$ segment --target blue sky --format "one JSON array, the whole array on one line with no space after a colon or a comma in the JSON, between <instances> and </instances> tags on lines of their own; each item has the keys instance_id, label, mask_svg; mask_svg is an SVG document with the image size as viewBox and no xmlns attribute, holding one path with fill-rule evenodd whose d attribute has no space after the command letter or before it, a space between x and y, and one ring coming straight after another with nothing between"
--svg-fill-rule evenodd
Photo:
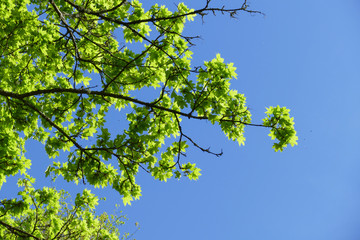
<instances>
[{"instance_id":1,"label":"blue sky","mask_svg":"<svg viewBox=\"0 0 360 240\"><path fill-rule=\"evenodd\" d=\"M360 1L329 1L251 1L252 8L263 11L267 16L241 14L236 21L220 15L216 17L208 16L203 25L200 19L186 26L187 33L203 36L194 49L194 63L199 64L204 60L211 60L218 52L227 62L233 62L237 68L238 79L233 81L232 87L245 94L255 122L261 122L266 107L272 105L287 106L294 117L300 144L281 153L273 152L267 130L247 127L245 147L239 148L237 144L227 140L219 129L203 122L193 122L186 125L203 145L224 151L224 156L219 159L194 150L187 157L199 164L203 174L197 182L183 181L172 181L165 183L154 182L148 175L139 180L143 187L143 198L124 210L132 220L140 221L141 230L134 236L138 239L240 239L253 240L274 239L279 240L360 239L360 175L359 118L360 40ZM236 6L237 1L213 1L221 5Z\"/></svg>"},{"instance_id":2,"label":"blue sky","mask_svg":"<svg viewBox=\"0 0 360 240\"><path fill-rule=\"evenodd\" d=\"M335 240L340 239L353 240L360 239L360 142L359 138L360 130L359 120L360 88L360 2L356 0L280 1L252 0L250 8L264 12L266 16L241 13L236 21L220 14L216 17L208 15L202 23L200 18L185 26L187 35L200 35L203 39L195 41L197 45L192 49L194 66L210 60L218 53L228 62L233 62L237 68L238 78L232 82L232 87L245 95L255 123L261 123L266 107L273 105L285 106L291 109L299 139L299 146L288 148L283 153L275 153L271 148L272 143L266 129L250 127L246 129L246 145L240 148L237 143L228 141L220 129L202 121L185 121L184 128L194 136L202 146L210 146L212 150L223 150L224 156L217 158L194 149L189 150L187 159L197 163L202 169L202 176L196 182L183 179L179 181L158 182L144 172L137 181L142 185L143 196L131 206L122 207L123 213L129 217L128 224L123 230L133 231L133 222L139 222L141 228L134 236L137 240L145 239L168 240L199 239L214 240L222 239L269 240ZM121 201L116 192L106 189L95 191L101 196L106 196L108 200L101 206L100 211L113 211L113 205ZM43 166L48 161L39 144L33 144L27 155L37 160L33 166ZM214 5L238 6L242 2L233 0L223 1L213 0ZM201 7L200 2L187 1L191 8ZM160 1L160 4L173 4L173 1ZM3 189L10 191L10 181Z\"/></svg>"}]
</instances>

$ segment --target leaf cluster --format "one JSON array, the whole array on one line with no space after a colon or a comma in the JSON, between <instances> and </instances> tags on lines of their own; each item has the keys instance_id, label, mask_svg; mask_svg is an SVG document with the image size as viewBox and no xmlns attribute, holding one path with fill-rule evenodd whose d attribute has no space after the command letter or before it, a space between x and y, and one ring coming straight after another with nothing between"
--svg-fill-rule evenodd
<instances>
[{"instance_id":1,"label":"leaf cluster","mask_svg":"<svg viewBox=\"0 0 360 240\"><path fill-rule=\"evenodd\" d=\"M58 191L54 188L45 187L41 189L36 189L32 186L34 179L28 176L18 180L18 185L25 188L17 194L21 197L17 199L3 199L0 203L0 239L37 239L35 240L45 239L118 239L121 235L118 227L124 224L124 217L106 214L96 215L94 210L98 202L98 198L88 190L84 190L81 194L77 194L74 202L70 205L68 200L69 194L63 190Z\"/></svg>"},{"instance_id":2,"label":"leaf cluster","mask_svg":"<svg viewBox=\"0 0 360 240\"><path fill-rule=\"evenodd\" d=\"M179 2L175 10L156 4L146 10L138 0L48 0L4 0L0 5L0 53L0 185L6 181L6 177L20 173L25 176L32 160L25 158L25 142L30 139L42 142L50 161L45 174L54 180L60 176L67 181L77 183L87 183L97 187L111 187L123 197L124 205L141 196L141 187L135 182L138 171L143 171L162 181L183 176L195 181L201 174L195 163L183 162L187 149L191 146L209 154L222 155L202 146L183 127L182 120L207 121L220 127L228 139L236 141L242 146L245 141L244 132L245 126L258 126L270 128L270 136L280 142L274 144L275 151L281 150L288 144L295 145L297 140L293 122L285 108L269 107L264 124L253 124L245 96L230 88L230 82L237 77L233 63L225 63L219 53L213 60L204 62L202 66L191 66L192 53L190 49L196 37L183 35L185 22L194 20L195 15L203 17L209 13L221 12L232 17L241 11L253 13L245 2L241 7L234 9L210 7L210 0L206 1L203 8L194 10ZM28 183L33 181L29 177L20 184L26 188L20 192L21 200L4 200L0 220L4 227L2 234L12 233L20 237L23 231L40 239L46 236L55 239L68 234L86 239L93 234L109 234L111 240L117 233L101 216L95 217L93 209L97 204L97 198L87 191L76 197L74 205L64 207L66 193L50 188L36 190ZM112 116L126 115L127 126L112 130L107 123L107 117Z\"/></svg>"}]
</instances>

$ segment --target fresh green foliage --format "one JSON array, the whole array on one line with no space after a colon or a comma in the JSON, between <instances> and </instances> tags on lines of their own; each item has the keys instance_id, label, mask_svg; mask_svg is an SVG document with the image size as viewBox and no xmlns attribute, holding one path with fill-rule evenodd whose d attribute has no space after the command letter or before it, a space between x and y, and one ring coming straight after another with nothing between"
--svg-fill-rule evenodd
<instances>
[{"instance_id":1,"label":"fresh green foliage","mask_svg":"<svg viewBox=\"0 0 360 240\"><path fill-rule=\"evenodd\" d=\"M53 188L46 188L35 190L32 185L34 179L28 176L23 179L19 179L18 184L26 189L19 192L20 199L1 200L0 217L0 225L4 226L0 230L0 238L9 240L14 239L108 239L119 239L120 234L118 227L124 223L122 216L118 217L114 215L109 216L105 213L98 216L95 215L94 209L98 203L98 198L88 190L84 190L82 194L78 194L75 199L75 203L70 206L66 200L70 196L63 190L57 191ZM128 236L124 234L124 238Z\"/></svg>"},{"instance_id":2,"label":"fresh green foliage","mask_svg":"<svg viewBox=\"0 0 360 240\"><path fill-rule=\"evenodd\" d=\"M289 114L290 110L284 107L269 107L266 112L267 116L263 121L263 125L266 126L271 127L270 133L269 135L273 140L277 138L278 142L273 144L273 148L277 151L283 151L283 148L289 144L293 146L297 144L298 137L296 136L296 132L294 126L293 118L290 118Z\"/></svg>"},{"instance_id":3,"label":"fresh green foliage","mask_svg":"<svg viewBox=\"0 0 360 240\"><path fill-rule=\"evenodd\" d=\"M246 1L239 9L213 8L208 0L202 9L192 10L180 2L174 10L156 4L146 10L139 1L113 0L3 0L0 4L0 54L0 188L8 176L21 174L27 177L18 184L25 189L19 192L21 199L2 200L0 208L0 235L12 234L13 239L24 236L39 239L65 239L70 234L72 239L115 239L119 237L119 233L107 215L95 216L93 211L98 199L87 190L77 196L73 205L66 203L67 192L50 188L36 190L31 186L34 179L27 175L32 160L25 157L25 141L32 139L43 143L50 160L46 175L55 179L60 176L67 181L76 183L85 182L96 187L111 187L121 195L125 204L141 197L141 188L136 182L136 176L140 170L150 173L154 178L163 181L184 176L195 181L201 174L195 163L183 163L181 159L189 145L216 156L222 155L200 146L182 127L182 120L207 121L220 128L228 138L243 146L245 126L270 127L270 137L279 141L273 144L275 151L281 150L289 144L293 146L297 139L293 121L286 108L270 107L262 125L252 123L245 96L230 88L230 81L237 77L233 63L225 63L218 53L214 59L199 66L191 66L193 38L183 35L184 23L193 20L196 15L203 17L208 13L221 12L233 16L239 12L255 12L248 9ZM128 126L113 130L106 123L107 116L114 117L125 112ZM146 99L152 96L152 100L145 100L143 91L152 91ZM69 154L62 155L62 150Z\"/></svg>"}]
</instances>

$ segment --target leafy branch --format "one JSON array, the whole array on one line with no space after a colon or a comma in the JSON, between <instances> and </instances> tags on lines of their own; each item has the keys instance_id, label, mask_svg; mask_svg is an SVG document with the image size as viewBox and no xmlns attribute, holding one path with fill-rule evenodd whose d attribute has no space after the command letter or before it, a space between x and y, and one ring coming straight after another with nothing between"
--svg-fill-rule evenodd
<instances>
[{"instance_id":1,"label":"leafy branch","mask_svg":"<svg viewBox=\"0 0 360 240\"><path fill-rule=\"evenodd\" d=\"M190 119L195 119L206 120L210 119L206 116L197 116L193 115L193 109L188 113L182 112L161 106L162 105L156 105L155 103L142 101L132 97L126 96L119 94L109 93L101 91L92 91L88 89L66 89L54 88L52 89L37 90L21 94L19 94L2 90L0 88L0 95L3 96L10 97L23 100L21 99L27 98L33 96L56 93L67 93L82 94L92 96L90 95L97 96L108 97L125 100L131 102L145 106L149 108L153 108L180 115ZM239 121L241 120L233 120L222 117L220 120L222 122L228 122L239 123L250 126L263 127L268 127L272 128L274 126L267 126L260 124L255 124ZM76 146L80 149L82 149L81 146ZM65 136L67 135L62 132ZM46 117L45 115L41 117ZM48 121L51 122L51 120Z\"/></svg>"}]
</instances>

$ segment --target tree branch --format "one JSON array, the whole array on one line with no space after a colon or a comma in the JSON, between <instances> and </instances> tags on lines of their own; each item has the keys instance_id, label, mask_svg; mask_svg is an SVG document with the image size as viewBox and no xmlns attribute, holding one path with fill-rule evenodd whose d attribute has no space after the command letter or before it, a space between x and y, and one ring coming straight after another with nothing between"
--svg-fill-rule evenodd
<instances>
[{"instance_id":1,"label":"tree branch","mask_svg":"<svg viewBox=\"0 0 360 240\"><path fill-rule=\"evenodd\" d=\"M161 106L157 105L153 103L145 102L132 97L126 96L119 94L109 93L101 91L91 91L88 89L72 89L55 88L51 89L36 90L27 93L19 94L15 93L6 91L0 89L0 95L14 98L19 99L23 99L27 97L35 96L39 95L55 93L66 93L85 94L89 96L93 95L94 96L104 96L113 98L120 99L135 103L151 108L153 108L180 115L186 117L190 119L195 119L206 120L209 118L205 116L196 116L191 113L186 113ZM271 126L265 126L261 124L255 124L232 120L230 119L221 119L220 122L227 122L240 123L249 126L253 126L271 128Z\"/></svg>"},{"instance_id":2,"label":"tree branch","mask_svg":"<svg viewBox=\"0 0 360 240\"><path fill-rule=\"evenodd\" d=\"M44 240L41 238L39 238L27 232L16 227L10 225L0 220L0 224L7 228L9 231L20 237L24 237L24 235L27 237L31 237L36 240Z\"/></svg>"}]
</instances>

